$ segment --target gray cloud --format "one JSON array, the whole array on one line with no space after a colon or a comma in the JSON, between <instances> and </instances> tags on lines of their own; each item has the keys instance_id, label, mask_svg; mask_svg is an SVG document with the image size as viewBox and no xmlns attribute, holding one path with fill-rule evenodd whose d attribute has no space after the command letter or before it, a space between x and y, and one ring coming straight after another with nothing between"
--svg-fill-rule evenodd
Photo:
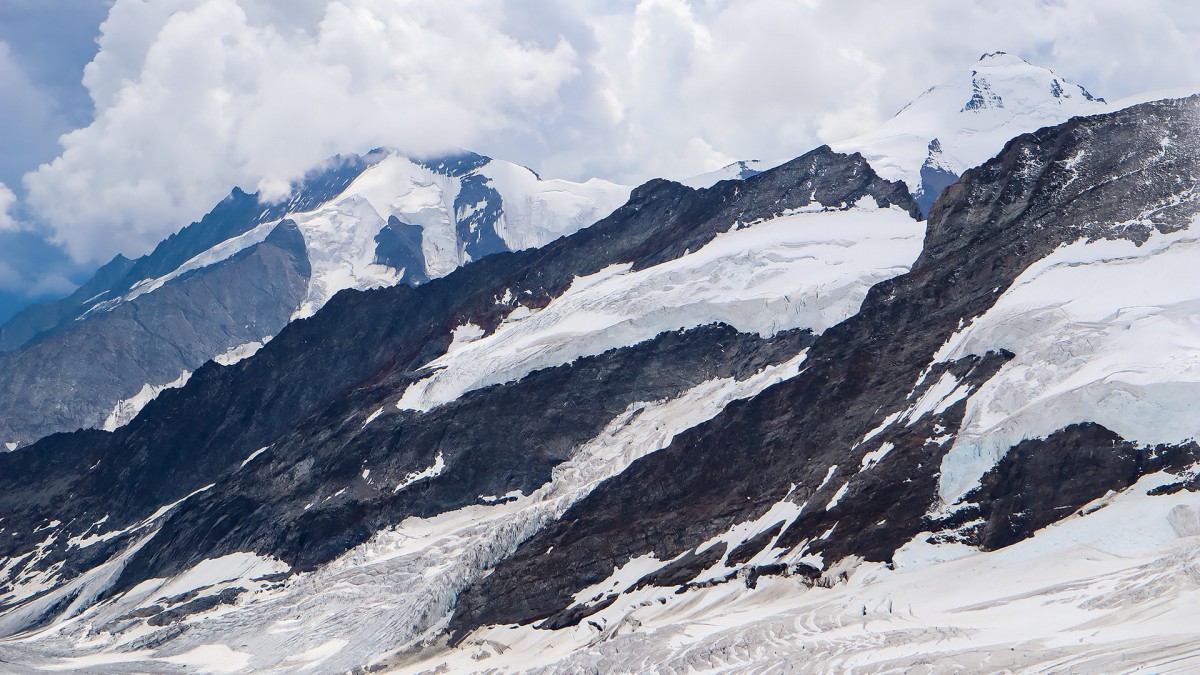
<instances>
[{"instance_id":1,"label":"gray cloud","mask_svg":"<svg viewBox=\"0 0 1200 675\"><path fill-rule=\"evenodd\" d=\"M819 144L868 130L928 86L968 68L982 51L1013 51L1111 98L1164 87L1198 85L1200 20L1190 0L1090 0L970 2L959 0L838 2L815 0L648 0L555 2L551 0L354 0L289 2L256 0L117 0L103 26L99 52L83 78L96 108L95 121L64 137L58 159L25 177L30 203L74 258L100 260L118 252L135 255L204 211L234 184L277 191L327 155L386 144L417 153L462 146L524 163L548 174L579 178L595 175L635 182L658 175L678 177L708 170L735 158L792 156Z\"/></svg>"}]
</instances>

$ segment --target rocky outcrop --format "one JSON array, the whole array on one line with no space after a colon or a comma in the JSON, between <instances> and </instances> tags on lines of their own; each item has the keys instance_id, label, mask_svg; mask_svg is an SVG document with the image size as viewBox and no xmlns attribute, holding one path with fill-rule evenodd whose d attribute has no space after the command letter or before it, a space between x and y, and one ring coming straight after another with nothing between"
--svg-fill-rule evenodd
<instances>
[{"instance_id":1,"label":"rocky outcrop","mask_svg":"<svg viewBox=\"0 0 1200 675\"><path fill-rule=\"evenodd\" d=\"M1191 187L1200 177L1200 144L1195 143L1200 98L1148 104L1103 117L1083 118L1014 139L996 159L966 173L932 208L924 251L909 274L875 285L857 315L822 334L810 350L805 371L676 438L672 446L644 458L576 504L564 517L530 539L485 579L460 598L452 626L459 637L478 626L582 619L587 613L572 609L576 592L602 580L634 557L651 553L664 562L686 553L736 524L755 519L782 500L808 505L772 545L794 555L817 555L828 564L852 556L883 562L915 535L934 526L926 516L939 507L938 472L964 412L965 398L948 399L949 390L924 410L920 404L943 376L968 393L990 378L1012 354L1000 352L939 364L935 355L957 329L984 313L1027 267L1063 244L1090 237L1123 237L1137 240L1186 226L1200 211ZM1072 488L1025 489L1024 504L1040 509L1006 530L1002 523L1014 513L1011 482L1028 469L1029 453L1018 451L975 496L990 522L980 529L978 543L999 546L1068 514L1086 498L1121 488L1164 462L1125 462L1122 470L1078 472ZM1068 432L1046 442L1055 449L1075 447L1082 460L1091 444ZM1171 452L1194 459L1194 445ZM866 455L886 447L885 454L873 464Z\"/></svg>"}]
</instances>

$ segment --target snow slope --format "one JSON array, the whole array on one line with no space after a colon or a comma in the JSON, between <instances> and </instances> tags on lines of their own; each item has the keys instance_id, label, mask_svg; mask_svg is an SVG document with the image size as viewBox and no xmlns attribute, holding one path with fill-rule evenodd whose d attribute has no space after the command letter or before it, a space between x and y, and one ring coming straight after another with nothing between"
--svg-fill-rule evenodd
<instances>
[{"instance_id":1,"label":"snow slope","mask_svg":"<svg viewBox=\"0 0 1200 675\"><path fill-rule=\"evenodd\" d=\"M1014 55L997 52L983 55L973 69L956 80L932 87L875 130L863 135L831 144L834 150L847 153L860 152L883 178L905 181L914 194L922 189L922 169L929 161L930 167L959 175L966 169L981 164L998 153L1007 141L1021 134L1060 123L1074 116L1106 112L1109 108L1102 99L1095 98L1082 87L1065 81L1050 70L1033 65Z\"/></svg>"},{"instance_id":2,"label":"snow slope","mask_svg":"<svg viewBox=\"0 0 1200 675\"><path fill-rule=\"evenodd\" d=\"M781 164L787 160L774 161L752 160L740 160L715 171L693 176L680 181L683 184L696 189L706 189L723 180L744 180Z\"/></svg>"},{"instance_id":3,"label":"snow slope","mask_svg":"<svg viewBox=\"0 0 1200 675\"><path fill-rule=\"evenodd\" d=\"M426 365L432 376L410 385L399 402L399 407L425 411L477 388L517 380L533 371L649 339L660 333L717 322L767 336L786 329L806 328L818 333L856 313L869 288L879 281L906 272L921 250L925 227L899 208L880 209L869 199L846 211L816 209L753 224L735 224L703 248L677 259L636 272L621 264L575 281L568 291L537 312L520 305L519 298L500 298L515 305L507 320L487 337L460 329L448 354Z\"/></svg>"},{"instance_id":4,"label":"snow slope","mask_svg":"<svg viewBox=\"0 0 1200 675\"><path fill-rule=\"evenodd\" d=\"M312 270L307 296L293 318L309 317L339 291L350 288L361 290L394 285L404 278L406 270L391 268L377 260L376 237L392 217L421 228L421 253L426 264L418 273L429 278L441 277L472 260L458 231L459 222L474 213L470 204L465 211L457 204L465 176L414 160L392 151L381 151L368 159L373 163L338 196L310 211L289 214L278 220L268 222L203 252L166 275L141 282L122 298L96 306L99 311L157 289L189 272L219 263L260 242L283 220L293 220L303 236ZM609 214L627 200L630 188L594 178L582 184L561 180L543 180L527 167L480 157L483 165L475 170L500 196L503 206L496 223L490 223L509 251L537 247L587 226Z\"/></svg>"},{"instance_id":5,"label":"snow slope","mask_svg":"<svg viewBox=\"0 0 1200 675\"><path fill-rule=\"evenodd\" d=\"M1097 422L1128 440L1148 444L1178 444L1200 437L1200 275L1200 224L1194 220L1188 228L1167 234L1156 234L1140 246L1126 239L1081 241L1060 248L1024 272L988 312L958 332L934 357L943 362L1005 348L1017 355L970 398L961 431L942 465L941 493L948 504L958 499L1013 446L1025 439L1042 438L1070 424L1085 421Z\"/></svg>"},{"instance_id":6,"label":"snow slope","mask_svg":"<svg viewBox=\"0 0 1200 675\"><path fill-rule=\"evenodd\" d=\"M1191 620L1200 597L1199 538L1176 523L1195 521L1200 498L1190 493L1151 497L1145 492L1176 477L1158 474L1145 477L1129 491L1102 501L1016 545L988 554L953 544L933 545L922 535L898 552L894 570L880 564L855 564L830 572L826 579L846 581L823 587L799 576L763 577L751 588L741 579L677 594L673 588L648 587L630 592L580 626L554 631L511 625L476 630L458 648L441 650L413 664L394 660L392 672L429 672L445 665L450 671L541 672L766 672L790 662L801 672L1118 672L1140 667L1155 672L1194 672L1200 665L1200 632Z\"/></svg>"}]
</instances>

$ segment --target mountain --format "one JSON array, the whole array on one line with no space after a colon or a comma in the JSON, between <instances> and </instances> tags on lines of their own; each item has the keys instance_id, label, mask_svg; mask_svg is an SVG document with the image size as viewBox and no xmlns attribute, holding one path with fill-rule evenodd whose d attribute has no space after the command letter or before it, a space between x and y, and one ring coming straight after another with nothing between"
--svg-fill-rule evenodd
<instances>
[{"instance_id":1,"label":"mountain","mask_svg":"<svg viewBox=\"0 0 1200 675\"><path fill-rule=\"evenodd\" d=\"M691 177L680 181L683 185L698 189L711 187L718 182L724 180L743 180L758 174L767 169L777 166L783 162L765 162L761 160L741 160L725 166L715 171Z\"/></svg>"},{"instance_id":2,"label":"mountain","mask_svg":"<svg viewBox=\"0 0 1200 675\"><path fill-rule=\"evenodd\" d=\"M1149 103L1023 133L941 193L924 221L906 185L881 177L863 157L823 147L755 176L698 190L660 179L639 187L610 217L538 249L496 253L426 283L339 294L308 319L290 323L252 356L227 366L209 362L117 430L58 434L0 457L0 661L13 669L60 668L166 672L180 669L370 671L548 670L621 672L762 669L788 662L819 669L963 671L1196 667L1200 635L1190 626L1200 505L1195 308L1200 294L1190 272L1200 260L1200 97Z\"/></svg>"},{"instance_id":3,"label":"mountain","mask_svg":"<svg viewBox=\"0 0 1200 675\"><path fill-rule=\"evenodd\" d=\"M312 315L340 290L423 283L492 253L536 247L586 226L615 209L627 198L630 189L597 179L582 183L543 179L524 167L469 153L416 160L386 149L363 156L336 157L305 177L288 200L272 204L237 189L205 217L162 242L153 252L135 262L118 256L67 299L29 308L0 328L0 406L0 439L11 449L56 431L123 425L162 389L182 384L198 366L212 359L227 363L253 353L290 321Z\"/></svg>"},{"instance_id":4,"label":"mountain","mask_svg":"<svg viewBox=\"0 0 1200 675\"><path fill-rule=\"evenodd\" d=\"M900 110L896 115L866 134L830 143L837 152L862 154L882 177L903 182L914 195L925 215L941 191L956 181L966 169L979 165L996 155L1009 140L1018 135L1063 122L1072 117L1107 112L1150 100L1142 95L1111 104L1048 70L1001 51L983 54L975 65L955 80L931 87ZM693 188L707 188L721 180L740 180L783 163L777 160L745 160L680 181Z\"/></svg>"},{"instance_id":5,"label":"mountain","mask_svg":"<svg viewBox=\"0 0 1200 675\"><path fill-rule=\"evenodd\" d=\"M864 135L832 144L840 152L861 152L881 176L904 182L914 194L925 214L943 189L956 181L965 169L979 165L997 154L1010 139L1018 135L1063 122L1074 116L1106 112L1109 108L1103 99L1095 97L1081 86L1067 82L1048 69L1033 65L1014 55L995 52L983 55L970 71L957 80L932 87L879 127Z\"/></svg>"},{"instance_id":6,"label":"mountain","mask_svg":"<svg viewBox=\"0 0 1200 675\"><path fill-rule=\"evenodd\" d=\"M426 284L339 295L312 318L292 323L254 356L230 366L205 365L180 389L165 392L129 424L110 434L96 431L56 435L0 458L0 545L8 566L1 628L6 635L48 625L83 611L101 611L118 642L141 641L142 629L175 631L182 619L200 610L251 598L233 589L265 586L220 583L196 594L192 586L144 581L183 574L196 563L218 576L328 569L403 520L504 503L544 487L591 439L602 439L615 420L640 418L634 428L663 444L678 425L713 415L728 401L745 397L795 370L811 336L852 314L872 283L905 271L918 252L923 229L907 191L874 175L862 160L820 149L761 176L699 192L664 180L644 185L608 219L540 249L494 255ZM592 482L621 466L605 446L563 494L578 498ZM396 622L369 612L344 624L346 638L395 630ZM398 592L416 584L402 558L396 558L395 579ZM39 530L49 509L55 511L52 541ZM672 401L677 403L642 419L638 411ZM78 634L51 648L73 653ZM442 590L428 597L415 593L405 603L436 601ZM264 635L265 662L279 640ZM162 591L127 604L151 585ZM287 584L278 578L264 583L282 592ZM443 369L434 360L459 356ZM358 647L341 658L360 659ZM735 327L713 325L722 316Z\"/></svg>"}]
</instances>

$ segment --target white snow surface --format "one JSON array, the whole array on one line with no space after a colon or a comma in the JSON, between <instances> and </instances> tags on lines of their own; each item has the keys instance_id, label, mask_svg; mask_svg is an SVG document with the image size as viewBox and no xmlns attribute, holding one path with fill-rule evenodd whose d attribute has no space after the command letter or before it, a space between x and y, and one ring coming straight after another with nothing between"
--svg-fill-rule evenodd
<instances>
[{"instance_id":1,"label":"white snow surface","mask_svg":"<svg viewBox=\"0 0 1200 675\"><path fill-rule=\"evenodd\" d=\"M428 278L442 277L470 260L456 231L456 222L469 214L456 212L455 203L461 187L461 178L444 175L391 150L354 180L339 196L309 212L289 213L285 218L295 222L304 239L312 269L308 291L294 318L310 317L338 291L351 288L361 290L398 284L403 272L375 263L375 237L392 216L423 229L422 246ZM599 179L578 183L558 179L544 180L525 167L493 159L478 170L501 196L504 210L496 231L511 251L537 247L588 226L612 212L627 200L631 188ZM101 311L157 289L188 272L217 264L265 240L283 219L262 224L201 253L166 275L140 282L121 298L99 303L88 312Z\"/></svg>"},{"instance_id":2,"label":"white snow surface","mask_svg":"<svg viewBox=\"0 0 1200 675\"><path fill-rule=\"evenodd\" d=\"M1061 123L1074 116L1110 112L1110 106L1098 100L1089 100L1081 87L1067 82L1049 70L1032 65L1013 55L995 53L983 56L972 70L956 80L931 88L878 128L864 135L830 144L835 151L846 153L860 152L880 176L890 180L903 180L914 193L921 185L920 171L928 156L930 142L938 138L944 154L935 161L956 173L981 164L997 154L1009 140L1019 135ZM982 103L977 107L966 107L978 90Z\"/></svg>"},{"instance_id":3,"label":"white snow surface","mask_svg":"<svg viewBox=\"0 0 1200 675\"><path fill-rule=\"evenodd\" d=\"M527 168L516 164L494 160L480 169L480 173L489 179L489 185L502 195L505 210L495 229L510 250L520 250L540 247L554 240L582 229L607 216L627 201L632 188L596 178L580 183L557 179L543 179Z\"/></svg>"},{"instance_id":4,"label":"white snow surface","mask_svg":"<svg viewBox=\"0 0 1200 675\"><path fill-rule=\"evenodd\" d=\"M848 582L812 588L799 577L762 577L751 590L740 579L676 595L674 588L648 588L629 592L576 627L553 631L523 626L495 626L476 630L456 649L437 647L416 663L395 662L391 672L516 672L773 672L790 663L800 672L912 672L935 673L990 672L1123 672L1138 668L1151 672L1195 672L1200 666L1200 631L1192 620L1200 594L1200 536L1177 536L1170 514L1200 506L1200 497L1187 492L1150 498L1145 491L1177 479L1157 473L1012 547L986 554L960 545L932 545L922 534L898 553L894 571L883 565L853 562L839 569L850 573ZM653 570L648 559L638 559L638 567Z\"/></svg>"},{"instance_id":5,"label":"white snow surface","mask_svg":"<svg viewBox=\"0 0 1200 675\"><path fill-rule=\"evenodd\" d=\"M492 334L466 341L456 335L452 351L425 366L434 374L409 386L398 403L402 409L429 410L478 388L520 379L534 370L570 363L576 359L648 340L661 333L722 321L740 331L769 335L792 328L807 328L819 333L856 313L871 285L906 272L921 250L925 227L899 208L877 208L869 198L850 210L797 213L750 225L736 224L699 250L667 262L635 272L629 264L613 265L589 276L577 278L568 290L544 308L535 311L519 305Z\"/></svg>"},{"instance_id":6,"label":"white snow surface","mask_svg":"<svg viewBox=\"0 0 1200 675\"><path fill-rule=\"evenodd\" d=\"M139 414L141 410L159 395L164 390L183 387L191 377L191 371L184 371L176 380L162 385L145 384L139 392L132 397L119 401L109 415L102 424L101 428L106 431L113 431L129 423Z\"/></svg>"},{"instance_id":7,"label":"white snow surface","mask_svg":"<svg viewBox=\"0 0 1200 675\"><path fill-rule=\"evenodd\" d=\"M1200 270L1200 225L1194 220L1189 228L1169 234L1156 234L1140 246L1126 239L1075 242L1061 247L1026 270L986 313L956 333L934 358L938 363L1005 348L1016 355L995 376L970 396L961 430L943 462L940 486L941 498L949 505L959 500L1013 446L1023 440L1044 437L1073 423L1095 422L1134 442L1145 444L1176 444L1200 437Z\"/></svg>"},{"instance_id":8,"label":"white snow surface","mask_svg":"<svg viewBox=\"0 0 1200 675\"><path fill-rule=\"evenodd\" d=\"M698 189L708 189L720 181L729 180L742 180L780 165L788 160L762 160L752 159L738 161L725 166L718 170L690 177L679 181L686 186Z\"/></svg>"}]
</instances>

